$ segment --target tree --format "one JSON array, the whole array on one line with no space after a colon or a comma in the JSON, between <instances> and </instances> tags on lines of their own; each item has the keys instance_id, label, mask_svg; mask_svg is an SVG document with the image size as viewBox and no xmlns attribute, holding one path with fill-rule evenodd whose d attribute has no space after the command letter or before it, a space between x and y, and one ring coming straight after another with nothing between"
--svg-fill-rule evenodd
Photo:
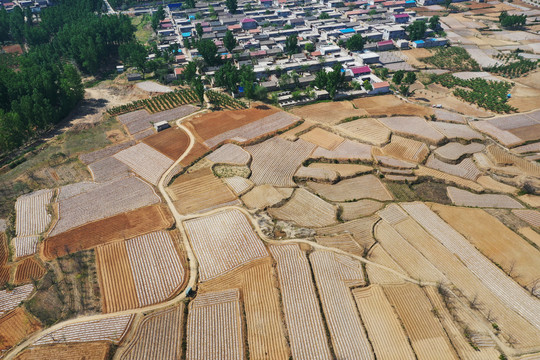
<instances>
[{"instance_id":1,"label":"tree","mask_svg":"<svg viewBox=\"0 0 540 360\"><path fill-rule=\"evenodd\" d=\"M201 107L204 103L204 95L205 91L203 82L202 81L201 77L197 76L192 82L192 86L196 94L198 99L201 104Z\"/></svg>"},{"instance_id":2,"label":"tree","mask_svg":"<svg viewBox=\"0 0 540 360\"><path fill-rule=\"evenodd\" d=\"M230 30L227 30L223 39L223 41L225 48L230 52L228 53L232 53L237 44L237 42L233 34Z\"/></svg>"},{"instance_id":3,"label":"tree","mask_svg":"<svg viewBox=\"0 0 540 360\"><path fill-rule=\"evenodd\" d=\"M252 11L253 9L253 7L251 3L249 3L244 6L244 11Z\"/></svg>"},{"instance_id":4,"label":"tree","mask_svg":"<svg viewBox=\"0 0 540 360\"><path fill-rule=\"evenodd\" d=\"M192 83L196 77L197 75L197 66L195 62L189 62L184 69L184 70L181 75L182 79L186 81L188 83Z\"/></svg>"},{"instance_id":5,"label":"tree","mask_svg":"<svg viewBox=\"0 0 540 360\"><path fill-rule=\"evenodd\" d=\"M369 80L364 80L363 85L364 89L369 92L369 91L373 90L373 87Z\"/></svg>"},{"instance_id":6,"label":"tree","mask_svg":"<svg viewBox=\"0 0 540 360\"><path fill-rule=\"evenodd\" d=\"M318 19L324 20L325 19L329 19L330 17L328 13L324 12L323 12L319 15Z\"/></svg>"},{"instance_id":7,"label":"tree","mask_svg":"<svg viewBox=\"0 0 540 360\"><path fill-rule=\"evenodd\" d=\"M404 96L406 97L409 96L410 92L409 91L409 86L407 85L401 85L399 88L399 92Z\"/></svg>"},{"instance_id":8,"label":"tree","mask_svg":"<svg viewBox=\"0 0 540 360\"><path fill-rule=\"evenodd\" d=\"M447 9L449 8L452 3L453 0L444 0L444 4Z\"/></svg>"},{"instance_id":9,"label":"tree","mask_svg":"<svg viewBox=\"0 0 540 360\"><path fill-rule=\"evenodd\" d=\"M429 20L429 28L435 31L440 27L440 23L439 16L437 15L433 15Z\"/></svg>"},{"instance_id":10,"label":"tree","mask_svg":"<svg viewBox=\"0 0 540 360\"><path fill-rule=\"evenodd\" d=\"M228 9L231 14L235 14L237 10L238 4L237 5L237 0L226 0L226 5Z\"/></svg>"},{"instance_id":11,"label":"tree","mask_svg":"<svg viewBox=\"0 0 540 360\"><path fill-rule=\"evenodd\" d=\"M240 80L240 76L238 70L231 61L227 61L215 74L214 78L215 82L215 86L224 87L230 92L236 92L238 84Z\"/></svg>"},{"instance_id":12,"label":"tree","mask_svg":"<svg viewBox=\"0 0 540 360\"><path fill-rule=\"evenodd\" d=\"M203 58L207 65L211 66L219 64L220 59L217 55L217 51L218 51L217 47L213 41L209 39L204 39L199 41L197 45L197 49Z\"/></svg>"},{"instance_id":13,"label":"tree","mask_svg":"<svg viewBox=\"0 0 540 360\"><path fill-rule=\"evenodd\" d=\"M392 80L396 85L400 85L403 79L404 75L404 71L402 70L397 70L393 76Z\"/></svg>"},{"instance_id":14,"label":"tree","mask_svg":"<svg viewBox=\"0 0 540 360\"><path fill-rule=\"evenodd\" d=\"M124 63L129 65L134 66L144 73L146 63L148 54L146 49L143 45L138 42L132 42L120 45L118 52L121 59Z\"/></svg>"},{"instance_id":15,"label":"tree","mask_svg":"<svg viewBox=\"0 0 540 360\"><path fill-rule=\"evenodd\" d=\"M196 4L195 0L185 0L184 4L183 2L183 7L186 9L191 9L195 8L195 2Z\"/></svg>"},{"instance_id":16,"label":"tree","mask_svg":"<svg viewBox=\"0 0 540 360\"><path fill-rule=\"evenodd\" d=\"M262 86L258 85L255 87L254 94L254 99L261 100L259 101L264 101L268 99L268 89Z\"/></svg>"},{"instance_id":17,"label":"tree","mask_svg":"<svg viewBox=\"0 0 540 360\"><path fill-rule=\"evenodd\" d=\"M335 95L337 89L341 88L345 80L345 74L342 70L342 66L338 63L333 66L333 71L329 72L327 75L326 89L332 99Z\"/></svg>"},{"instance_id":18,"label":"tree","mask_svg":"<svg viewBox=\"0 0 540 360\"><path fill-rule=\"evenodd\" d=\"M508 15L507 11L503 11L499 16L499 21L502 27L508 28L524 26L526 22L526 15Z\"/></svg>"},{"instance_id":19,"label":"tree","mask_svg":"<svg viewBox=\"0 0 540 360\"><path fill-rule=\"evenodd\" d=\"M285 47L285 52L288 54L292 54L296 53L297 49L298 39L296 35L295 34L291 34L286 38Z\"/></svg>"},{"instance_id":20,"label":"tree","mask_svg":"<svg viewBox=\"0 0 540 360\"><path fill-rule=\"evenodd\" d=\"M364 38L359 34L355 34L347 40L346 45L347 49L351 51L359 51L363 50L365 42Z\"/></svg>"},{"instance_id":21,"label":"tree","mask_svg":"<svg viewBox=\"0 0 540 360\"><path fill-rule=\"evenodd\" d=\"M389 72L388 68L387 68L381 67L383 68L376 68L374 71L377 76L384 80L385 79L387 78Z\"/></svg>"},{"instance_id":22,"label":"tree","mask_svg":"<svg viewBox=\"0 0 540 360\"><path fill-rule=\"evenodd\" d=\"M315 51L315 49L316 49L314 44L310 42L305 44L305 51L306 51L310 53Z\"/></svg>"},{"instance_id":23,"label":"tree","mask_svg":"<svg viewBox=\"0 0 540 360\"><path fill-rule=\"evenodd\" d=\"M204 32L203 28L201 23L197 23L195 27L197 34L199 38L199 40L202 36Z\"/></svg>"},{"instance_id":24,"label":"tree","mask_svg":"<svg viewBox=\"0 0 540 360\"><path fill-rule=\"evenodd\" d=\"M323 68L316 73L315 81L314 79L313 85L319 89L323 89L326 87L327 79L327 74L325 70Z\"/></svg>"},{"instance_id":25,"label":"tree","mask_svg":"<svg viewBox=\"0 0 540 360\"><path fill-rule=\"evenodd\" d=\"M368 15L372 16L377 14L377 11L375 9L371 9L368 13Z\"/></svg>"},{"instance_id":26,"label":"tree","mask_svg":"<svg viewBox=\"0 0 540 360\"><path fill-rule=\"evenodd\" d=\"M407 72L405 76L403 81L408 84L411 84L415 82L417 77L416 78L416 74L414 72L410 71L411 72Z\"/></svg>"},{"instance_id":27,"label":"tree","mask_svg":"<svg viewBox=\"0 0 540 360\"><path fill-rule=\"evenodd\" d=\"M154 31L156 31L159 26L161 19L162 21L165 17L165 12L162 5L161 4L153 14L152 16L151 25Z\"/></svg>"},{"instance_id":28,"label":"tree","mask_svg":"<svg viewBox=\"0 0 540 360\"><path fill-rule=\"evenodd\" d=\"M423 39L426 31L426 25L425 21L417 20L407 27L407 31L409 35L410 40L413 41Z\"/></svg>"}]
</instances>

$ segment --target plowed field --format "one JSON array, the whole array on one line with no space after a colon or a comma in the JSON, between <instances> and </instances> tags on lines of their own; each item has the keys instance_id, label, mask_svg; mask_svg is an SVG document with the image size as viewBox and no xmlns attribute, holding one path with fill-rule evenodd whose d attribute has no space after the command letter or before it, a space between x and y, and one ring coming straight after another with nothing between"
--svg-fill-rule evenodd
<instances>
[{"instance_id":1,"label":"plowed field","mask_svg":"<svg viewBox=\"0 0 540 360\"><path fill-rule=\"evenodd\" d=\"M0 318L0 340L0 351L10 348L16 344L27 336L41 328L39 321L34 318L23 309L24 308L19 307L4 316Z\"/></svg>"},{"instance_id":2,"label":"plowed field","mask_svg":"<svg viewBox=\"0 0 540 360\"><path fill-rule=\"evenodd\" d=\"M97 247L95 251L96 255L96 265L100 287L103 299L103 312L114 312L138 307L139 303L135 286L135 283L130 264L125 242L117 242Z\"/></svg>"},{"instance_id":3,"label":"plowed field","mask_svg":"<svg viewBox=\"0 0 540 360\"><path fill-rule=\"evenodd\" d=\"M181 344L183 336L183 326L184 304L180 303L177 307L161 310L146 316L139 324L136 332L131 341L127 344L125 349L119 358L123 360L150 359L160 360L173 359L180 359L182 351Z\"/></svg>"},{"instance_id":4,"label":"plowed field","mask_svg":"<svg viewBox=\"0 0 540 360\"><path fill-rule=\"evenodd\" d=\"M398 286L385 286L384 291L390 302L395 308L411 341L412 346L419 358L430 359L458 359L439 320L432 311L432 306L428 299L421 288L412 284Z\"/></svg>"},{"instance_id":5,"label":"plowed field","mask_svg":"<svg viewBox=\"0 0 540 360\"><path fill-rule=\"evenodd\" d=\"M415 359L415 356L397 316L392 308L380 286L373 285L367 288L356 288L352 292L357 304L361 316L377 358L390 360Z\"/></svg>"},{"instance_id":6,"label":"plowed field","mask_svg":"<svg viewBox=\"0 0 540 360\"><path fill-rule=\"evenodd\" d=\"M45 270L42 265L39 264L36 260L32 258L28 258L18 263L15 272L15 283L20 284L27 283L33 280L37 280L41 278L45 274Z\"/></svg>"},{"instance_id":7,"label":"plowed field","mask_svg":"<svg viewBox=\"0 0 540 360\"><path fill-rule=\"evenodd\" d=\"M163 154L174 160L180 157L185 151L189 145L189 136L182 130L178 128L170 128L145 138L143 142L157 150Z\"/></svg>"},{"instance_id":8,"label":"plowed field","mask_svg":"<svg viewBox=\"0 0 540 360\"><path fill-rule=\"evenodd\" d=\"M365 110L370 116L378 116L385 115L389 116L402 115L428 116L434 113L432 109L428 107L404 102L394 95L384 95L380 96L359 98L352 101L352 102L357 108Z\"/></svg>"},{"instance_id":9,"label":"plowed field","mask_svg":"<svg viewBox=\"0 0 540 360\"><path fill-rule=\"evenodd\" d=\"M178 211L182 214L188 214L215 207L216 206L236 200L236 196L220 179L215 176L210 168L204 168L188 174L184 174L180 176L168 187L168 191Z\"/></svg>"},{"instance_id":10,"label":"plowed field","mask_svg":"<svg viewBox=\"0 0 540 360\"><path fill-rule=\"evenodd\" d=\"M426 158L429 153L429 149L426 144L418 141L397 136L392 136L391 142L382 149L383 153L387 155L417 163L421 163Z\"/></svg>"},{"instance_id":11,"label":"plowed field","mask_svg":"<svg viewBox=\"0 0 540 360\"><path fill-rule=\"evenodd\" d=\"M0 232L0 266L5 265L8 259L8 253L6 237L4 233L2 232Z\"/></svg>"},{"instance_id":12,"label":"plowed field","mask_svg":"<svg viewBox=\"0 0 540 360\"><path fill-rule=\"evenodd\" d=\"M402 278L391 272L371 264L366 264L366 271L372 284L400 284L404 282ZM391 258L379 244L376 244L370 252L368 259L373 262L384 266L394 270L401 274L406 275L405 271Z\"/></svg>"},{"instance_id":13,"label":"plowed field","mask_svg":"<svg viewBox=\"0 0 540 360\"><path fill-rule=\"evenodd\" d=\"M367 115L367 112L362 110L356 109L349 100L336 102L320 103L294 108L291 112L307 120L317 122L328 124L335 124L346 118L354 116L363 116Z\"/></svg>"},{"instance_id":14,"label":"plowed field","mask_svg":"<svg viewBox=\"0 0 540 360\"><path fill-rule=\"evenodd\" d=\"M324 148L328 150L333 150L340 144L345 140L341 137L335 134L320 128L315 128L304 134L300 135L300 138L311 143Z\"/></svg>"},{"instance_id":15,"label":"plowed field","mask_svg":"<svg viewBox=\"0 0 540 360\"><path fill-rule=\"evenodd\" d=\"M479 250L486 256L494 262L500 265L507 273L512 272L511 275L516 276L515 280L523 286L530 286L535 280L540 278L540 257L537 250L495 218L481 209L463 208L453 207L436 204L432 204L431 207L439 216L457 230Z\"/></svg>"},{"instance_id":16,"label":"plowed field","mask_svg":"<svg viewBox=\"0 0 540 360\"><path fill-rule=\"evenodd\" d=\"M189 153L186 157L184 157L180 163L182 166L187 167L207 153L209 152L209 148L205 145L201 143L197 140Z\"/></svg>"},{"instance_id":17,"label":"plowed field","mask_svg":"<svg viewBox=\"0 0 540 360\"><path fill-rule=\"evenodd\" d=\"M317 230L317 234L321 235L346 234L351 234L355 240L359 243L360 246L365 246L370 247L374 242L372 234L372 230L375 223L379 220L379 216L374 215L372 216L363 218L342 223L336 225L323 228Z\"/></svg>"},{"instance_id":18,"label":"plowed field","mask_svg":"<svg viewBox=\"0 0 540 360\"><path fill-rule=\"evenodd\" d=\"M40 360L44 359L65 360L106 360L109 354L110 346L109 342L91 342L93 343L75 344L60 344L40 346L25 350L15 359L20 360Z\"/></svg>"},{"instance_id":19,"label":"plowed field","mask_svg":"<svg viewBox=\"0 0 540 360\"><path fill-rule=\"evenodd\" d=\"M231 110L207 113L190 120L189 119L189 124L202 139L206 140L230 130L232 130L278 112L279 110L275 108L264 105L253 108L244 110Z\"/></svg>"},{"instance_id":20,"label":"plowed field","mask_svg":"<svg viewBox=\"0 0 540 360\"><path fill-rule=\"evenodd\" d=\"M174 221L168 209L163 205L153 205L117 215L90 223L46 239L43 244L43 255L48 260L66 255L68 250L74 252L95 247L99 245L115 241L131 238L151 232L164 229L171 227Z\"/></svg>"},{"instance_id":21,"label":"plowed field","mask_svg":"<svg viewBox=\"0 0 540 360\"><path fill-rule=\"evenodd\" d=\"M29 295L33 292L34 288L33 284L29 284L16 287L11 291L7 290L0 290L0 316L12 310L18 306L21 302L27 299Z\"/></svg>"},{"instance_id":22,"label":"plowed field","mask_svg":"<svg viewBox=\"0 0 540 360\"><path fill-rule=\"evenodd\" d=\"M337 128L346 135L351 136L359 140L373 145L380 146L388 142L391 132L388 128L375 119L368 118L364 118L338 125Z\"/></svg>"}]
</instances>

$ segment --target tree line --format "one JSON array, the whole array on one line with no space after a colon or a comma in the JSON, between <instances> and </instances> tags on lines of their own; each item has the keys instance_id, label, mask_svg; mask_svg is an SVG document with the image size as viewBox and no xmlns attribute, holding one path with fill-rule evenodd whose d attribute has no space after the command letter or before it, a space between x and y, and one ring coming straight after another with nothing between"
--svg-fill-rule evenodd
<instances>
[{"instance_id":1,"label":"tree line","mask_svg":"<svg viewBox=\"0 0 540 360\"><path fill-rule=\"evenodd\" d=\"M132 40L134 36L134 29L129 19L123 15L101 16L102 0L61 0L55 5L42 11L39 22L34 23L31 13L24 11L17 7L10 13L0 10L0 39L4 42L17 42L26 50L24 54L8 62L0 61L0 152L4 152L15 148L67 116L84 96L84 89L79 71L91 74L97 74L101 68L117 54L119 45Z\"/></svg>"}]
</instances>

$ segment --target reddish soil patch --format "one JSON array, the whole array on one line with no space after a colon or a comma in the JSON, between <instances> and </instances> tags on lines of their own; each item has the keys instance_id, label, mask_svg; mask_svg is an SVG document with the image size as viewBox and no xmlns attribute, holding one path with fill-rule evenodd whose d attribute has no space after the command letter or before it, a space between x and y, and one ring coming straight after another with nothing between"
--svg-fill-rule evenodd
<instances>
[{"instance_id":1,"label":"reddish soil patch","mask_svg":"<svg viewBox=\"0 0 540 360\"><path fill-rule=\"evenodd\" d=\"M27 336L41 328L40 323L23 309L24 308L18 307L1 318L0 319L0 351L8 349L15 345Z\"/></svg>"},{"instance_id":2,"label":"reddish soil patch","mask_svg":"<svg viewBox=\"0 0 540 360\"><path fill-rule=\"evenodd\" d=\"M37 360L49 358L49 359L62 360L103 360L108 358L110 346L110 343L106 342L87 342L85 343L63 344L46 345L40 346L25 350L24 352L17 356L16 360Z\"/></svg>"},{"instance_id":3,"label":"reddish soil patch","mask_svg":"<svg viewBox=\"0 0 540 360\"><path fill-rule=\"evenodd\" d=\"M4 233L0 233L0 266L6 264L8 259L8 254L7 243L6 238Z\"/></svg>"},{"instance_id":4,"label":"reddish soil patch","mask_svg":"<svg viewBox=\"0 0 540 360\"><path fill-rule=\"evenodd\" d=\"M175 222L165 205L154 205L142 208L90 223L81 226L57 235L46 239L42 248L42 255L45 259L49 260L66 255L69 253L92 248L102 244L131 238L151 232L168 228Z\"/></svg>"},{"instance_id":5,"label":"reddish soil patch","mask_svg":"<svg viewBox=\"0 0 540 360\"><path fill-rule=\"evenodd\" d=\"M16 44L17 45L10 45L2 47L3 52L11 54L17 54L21 55L23 54L23 50L20 45Z\"/></svg>"},{"instance_id":6,"label":"reddish soil patch","mask_svg":"<svg viewBox=\"0 0 540 360\"><path fill-rule=\"evenodd\" d=\"M382 96L368 97L352 100L352 102L355 106L368 112L372 116L383 116L412 115L420 116L421 117L428 116L434 113L432 109L428 107L402 101L397 97L393 95L384 95Z\"/></svg>"},{"instance_id":7,"label":"reddish soil patch","mask_svg":"<svg viewBox=\"0 0 540 360\"><path fill-rule=\"evenodd\" d=\"M15 271L15 284L19 285L20 284L28 283L34 280L40 279L46 272L45 268L34 259L32 258L28 258L19 263L18 264Z\"/></svg>"},{"instance_id":8,"label":"reddish soil patch","mask_svg":"<svg viewBox=\"0 0 540 360\"><path fill-rule=\"evenodd\" d=\"M10 267L8 266L0 266L0 286L1 286L9 282L10 276Z\"/></svg>"},{"instance_id":9,"label":"reddish soil patch","mask_svg":"<svg viewBox=\"0 0 540 360\"><path fill-rule=\"evenodd\" d=\"M259 105L250 109L240 110L230 110L207 113L190 120L189 124L202 139L206 140L227 131L232 130L278 112L280 111L279 109L265 105Z\"/></svg>"},{"instance_id":10,"label":"reddish soil patch","mask_svg":"<svg viewBox=\"0 0 540 360\"><path fill-rule=\"evenodd\" d=\"M182 166L187 167L200 158L210 150L208 147L198 141L197 140L189 153L180 163Z\"/></svg>"},{"instance_id":11,"label":"reddish soil patch","mask_svg":"<svg viewBox=\"0 0 540 360\"><path fill-rule=\"evenodd\" d=\"M170 128L148 137L142 141L170 158L174 160L178 159L185 151L189 145L189 136L182 130L178 128Z\"/></svg>"}]
</instances>

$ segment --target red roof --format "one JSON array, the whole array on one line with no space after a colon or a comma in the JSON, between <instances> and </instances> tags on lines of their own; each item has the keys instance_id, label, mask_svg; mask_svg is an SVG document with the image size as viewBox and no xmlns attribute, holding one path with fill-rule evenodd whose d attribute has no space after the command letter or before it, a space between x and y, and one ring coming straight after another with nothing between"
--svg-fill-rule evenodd
<instances>
[{"instance_id":1,"label":"red roof","mask_svg":"<svg viewBox=\"0 0 540 360\"><path fill-rule=\"evenodd\" d=\"M381 41L376 44L381 46L385 45L389 45L392 44L393 46L393 41L391 40L384 40L386 41Z\"/></svg>"},{"instance_id":2,"label":"red roof","mask_svg":"<svg viewBox=\"0 0 540 360\"><path fill-rule=\"evenodd\" d=\"M372 84L374 89L384 88L385 87L389 87L390 85L388 81L384 81L375 83Z\"/></svg>"},{"instance_id":3,"label":"red roof","mask_svg":"<svg viewBox=\"0 0 540 360\"><path fill-rule=\"evenodd\" d=\"M257 22L253 19L249 18L245 18L240 22L242 23L246 23Z\"/></svg>"},{"instance_id":4,"label":"red roof","mask_svg":"<svg viewBox=\"0 0 540 360\"><path fill-rule=\"evenodd\" d=\"M397 18L407 18L410 16L407 14L395 14L394 17Z\"/></svg>"},{"instance_id":5,"label":"red roof","mask_svg":"<svg viewBox=\"0 0 540 360\"><path fill-rule=\"evenodd\" d=\"M238 24L234 25L232 25L228 26L228 30L242 29L240 28L242 27Z\"/></svg>"},{"instance_id":6,"label":"red roof","mask_svg":"<svg viewBox=\"0 0 540 360\"><path fill-rule=\"evenodd\" d=\"M181 68L176 68L174 69L174 73L175 75L179 75L182 74L185 69L184 67L179 67Z\"/></svg>"},{"instance_id":7,"label":"red roof","mask_svg":"<svg viewBox=\"0 0 540 360\"><path fill-rule=\"evenodd\" d=\"M369 66L360 66L362 67L358 67L350 68L350 69L353 73L355 75L367 73L371 73Z\"/></svg>"},{"instance_id":8,"label":"red roof","mask_svg":"<svg viewBox=\"0 0 540 360\"><path fill-rule=\"evenodd\" d=\"M322 56L322 53L318 50L316 51L311 53L311 56L316 56L314 57L321 56Z\"/></svg>"}]
</instances>

